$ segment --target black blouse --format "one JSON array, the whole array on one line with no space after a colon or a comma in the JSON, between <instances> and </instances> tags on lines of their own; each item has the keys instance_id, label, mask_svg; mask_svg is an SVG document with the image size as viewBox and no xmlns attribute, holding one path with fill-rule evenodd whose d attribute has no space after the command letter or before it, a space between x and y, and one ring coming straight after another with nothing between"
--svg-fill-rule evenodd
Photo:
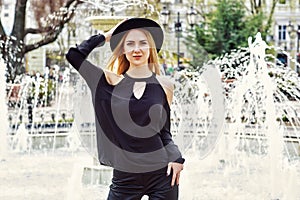
<instances>
[{"instance_id":1,"label":"black blouse","mask_svg":"<svg viewBox=\"0 0 300 200\"><path fill-rule=\"evenodd\" d=\"M66 56L71 65L78 71L85 80L91 91L95 115L98 156L100 163L114 168L121 171L138 173L154 171L166 167L169 162L176 162L183 163L184 161L178 148L173 142L170 130L170 109L165 92L153 73L150 77L144 78L135 78L131 77L125 73L123 78L118 84L114 85L109 84L102 69L90 63L86 59L89 54L95 47L104 45L105 37L102 35L94 35L80 44L75 48L70 48ZM136 82L145 82L146 86L143 94L139 99L134 96L133 91L133 87Z\"/></svg>"}]
</instances>

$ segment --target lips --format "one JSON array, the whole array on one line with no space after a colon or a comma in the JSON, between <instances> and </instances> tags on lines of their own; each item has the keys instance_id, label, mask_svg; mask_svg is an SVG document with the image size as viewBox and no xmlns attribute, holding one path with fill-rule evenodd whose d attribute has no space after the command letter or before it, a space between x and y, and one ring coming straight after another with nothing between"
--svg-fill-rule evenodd
<instances>
[{"instance_id":1,"label":"lips","mask_svg":"<svg viewBox=\"0 0 300 200\"><path fill-rule=\"evenodd\" d=\"M139 59L143 56L139 55L134 55L133 58L138 59Z\"/></svg>"}]
</instances>

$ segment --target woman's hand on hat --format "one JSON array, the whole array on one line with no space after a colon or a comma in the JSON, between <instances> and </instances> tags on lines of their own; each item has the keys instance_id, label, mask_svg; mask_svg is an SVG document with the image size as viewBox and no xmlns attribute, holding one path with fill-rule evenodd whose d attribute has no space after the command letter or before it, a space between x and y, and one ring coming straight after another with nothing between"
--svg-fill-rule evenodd
<instances>
[{"instance_id":1,"label":"woman's hand on hat","mask_svg":"<svg viewBox=\"0 0 300 200\"><path fill-rule=\"evenodd\" d=\"M176 180L176 184L179 185L180 172L183 170L183 164L175 162L170 162L168 165L167 171L167 175L168 177L171 173L171 169L172 171L172 177L171 186L174 186Z\"/></svg>"},{"instance_id":2,"label":"woman's hand on hat","mask_svg":"<svg viewBox=\"0 0 300 200\"><path fill-rule=\"evenodd\" d=\"M124 19L121 21L107 32L105 33L104 34L106 42L109 42L113 33L118 26L127 20L127 19L128 18Z\"/></svg>"}]
</instances>

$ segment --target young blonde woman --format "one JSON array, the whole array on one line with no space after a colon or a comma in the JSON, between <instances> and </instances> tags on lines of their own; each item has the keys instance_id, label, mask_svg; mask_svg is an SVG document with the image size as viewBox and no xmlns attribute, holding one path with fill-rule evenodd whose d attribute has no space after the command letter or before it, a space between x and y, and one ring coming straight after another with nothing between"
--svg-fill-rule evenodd
<instances>
[{"instance_id":1,"label":"young blonde woman","mask_svg":"<svg viewBox=\"0 0 300 200\"><path fill-rule=\"evenodd\" d=\"M77 70L87 83L91 91L95 114L97 139L98 157L101 164L113 167L113 176L108 197L109 200L130 200L141 199L143 195L148 195L150 200L173 200L178 199L178 184L184 161L178 148L173 142L170 130L170 106L173 94L173 84L165 77L161 76L157 53L160 51L163 41L163 32L160 26L153 20L142 18L132 18L123 21L106 33L93 36L83 42L75 48L71 48L66 56L71 65ZM94 48L103 46L105 42L110 42L110 47L113 53L106 69L99 68L85 59Z\"/></svg>"}]
</instances>

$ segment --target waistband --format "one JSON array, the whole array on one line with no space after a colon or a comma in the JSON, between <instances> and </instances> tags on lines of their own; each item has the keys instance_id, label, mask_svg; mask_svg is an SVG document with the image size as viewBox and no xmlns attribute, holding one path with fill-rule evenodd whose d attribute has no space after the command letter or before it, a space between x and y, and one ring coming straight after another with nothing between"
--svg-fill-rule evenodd
<instances>
[{"instance_id":1,"label":"waistband","mask_svg":"<svg viewBox=\"0 0 300 200\"><path fill-rule=\"evenodd\" d=\"M126 172L115 169L113 169L113 173L118 173L127 174L138 175L142 175L157 174L166 174L167 172L167 170L168 166L167 166L165 167L164 167L160 169L152 171L147 172L139 173Z\"/></svg>"}]
</instances>

